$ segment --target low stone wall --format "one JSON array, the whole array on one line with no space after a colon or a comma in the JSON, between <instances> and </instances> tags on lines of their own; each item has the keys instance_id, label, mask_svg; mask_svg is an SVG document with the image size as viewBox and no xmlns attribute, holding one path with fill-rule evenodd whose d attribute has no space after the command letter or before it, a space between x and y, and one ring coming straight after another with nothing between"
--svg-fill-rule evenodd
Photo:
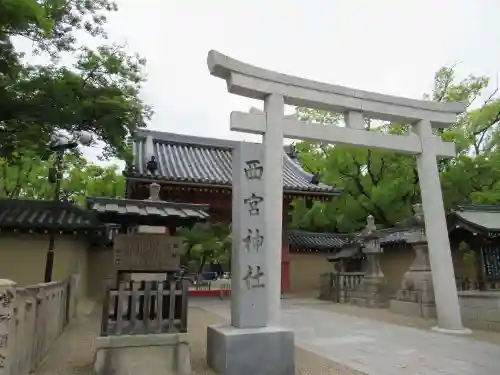
<instances>
[{"instance_id":1,"label":"low stone wall","mask_svg":"<svg viewBox=\"0 0 500 375\"><path fill-rule=\"evenodd\" d=\"M60 282L43 283L23 288L16 287L16 283L10 280L0 279L0 375L27 375L34 370L46 355L50 346L63 330L68 322L76 315L76 293L70 293L76 290L77 278L71 277L68 281Z\"/></svg>"},{"instance_id":2,"label":"low stone wall","mask_svg":"<svg viewBox=\"0 0 500 375\"><path fill-rule=\"evenodd\" d=\"M475 329L487 330L491 330L500 332L500 291L463 291L458 293L462 317L465 326Z\"/></svg>"}]
</instances>

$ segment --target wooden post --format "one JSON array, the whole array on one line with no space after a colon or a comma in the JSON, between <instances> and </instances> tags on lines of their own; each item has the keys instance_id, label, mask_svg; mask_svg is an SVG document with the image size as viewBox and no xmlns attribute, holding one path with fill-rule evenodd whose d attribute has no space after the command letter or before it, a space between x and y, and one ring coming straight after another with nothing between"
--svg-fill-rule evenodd
<instances>
[{"instance_id":1,"label":"wooden post","mask_svg":"<svg viewBox=\"0 0 500 375\"><path fill-rule=\"evenodd\" d=\"M163 324L163 292L164 294L163 287L163 281L159 281L161 282L158 282L157 287L156 294L157 292L156 306L157 332L160 333L162 332Z\"/></svg>"},{"instance_id":2,"label":"wooden post","mask_svg":"<svg viewBox=\"0 0 500 375\"><path fill-rule=\"evenodd\" d=\"M103 336L108 336L108 330L109 312L111 296L110 295L111 286L111 282L110 280L106 280L104 284L104 290L101 321L101 328L100 335ZM68 296L65 297L68 298Z\"/></svg>"},{"instance_id":3,"label":"wooden post","mask_svg":"<svg viewBox=\"0 0 500 375\"><path fill-rule=\"evenodd\" d=\"M124 306L126 296L125 291L125 285L124 281L119 283L118 294L117 308L116 325L116 334L119 335L123 333L125 323L123 319L123 304Z\"/></svg>"},{"instance_id":4,"label":"wooden post","mask_svg":"<svg viewBox=\"0 0 500 375\"><path fill-rule=\"evenodd\" d=\"M136 281L132 281L131 284L132 288L132 292L130 306L130 316L131 332L138 332L142 329L141 322L138 321L138 317L139 313L138 311L139 295L139 288L140 284Z\"/></svg>"},{"instance_id":5,"label":"wooden post","mask_svg":"<svg viewBox=\"0 0 500 375\"><path fill-rule=\"evenodd\" d=\"M150 309L151 303L150 299L151 299L150 293L151 289L151 284L150 280L145 282L144 291L144 310L143 318L145 333L149 333L150 321Z\"/></svg>"},{"instance_id":6,"label":"wooden post","mask_svg":"<svg viewBox=\"0 0 500 375\"><path fill-rule=\"evenodd\" d=\"M169 306L168 327L168 332L173 332L175 328L175 312L176 290L176 282L173 278L169 278Z\"/></svg>"},{"instance_id":7,"label":"wooden post","mask_svg":"<svg viewBox=\"0 0 500 375\"><path fill-rule=\"evenodd\" d=\"M189 284L188 280L181 280L181 295L182 299L181 320L180 331L183 332L187 332L188 322L188 308L189 288Z\"/></svg>"}]
</instances>

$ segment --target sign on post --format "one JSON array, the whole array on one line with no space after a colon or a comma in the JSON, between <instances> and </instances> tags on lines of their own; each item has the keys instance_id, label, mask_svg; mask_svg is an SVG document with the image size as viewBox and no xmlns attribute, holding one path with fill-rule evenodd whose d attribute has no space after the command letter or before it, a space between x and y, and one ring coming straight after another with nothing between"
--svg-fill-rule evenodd
<instances>
[{"instance_id":1,"label":"sign on post","mask_svg":"<svg viewBox=\"0 0 500 375\"><path fill-rule=\"evenodd\" d=\"M233 224L232 239L232 295L231 322L233 326L240 328L265 327L267 323L266 296L266 282L268 270L266 266L265 257L266 236L264 222L265 199L263 182L266 172L263 162L263 149L261 144L242 143L233 150L233 185L232 220Z\"/></svg>"},{"instance_id":2,"label":"sign on post","mask_svg":"<svg viewBox=\"0 0 500 375\"><path fill-rule=\"evenodd\" d=\"M179 269L180 262L180 258L184 250L183 238L158 234L120 234L115 237L114 250L114 266L117 271L122 270L147 271L174 271Z\"/></svg>"}]
</instances>

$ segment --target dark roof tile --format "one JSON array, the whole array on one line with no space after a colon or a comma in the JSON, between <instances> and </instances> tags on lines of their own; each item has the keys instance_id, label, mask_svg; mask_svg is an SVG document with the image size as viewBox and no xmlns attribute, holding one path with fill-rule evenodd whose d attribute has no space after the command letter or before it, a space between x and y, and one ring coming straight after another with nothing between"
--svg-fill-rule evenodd
<instances>
[{"instance_id":1,"label":"dark roof tile","mask_svg":"<svg viewBox=\"0 0 500 375\"><path fill-rule=\"evenodd\" d=\"M154 216L167 218L173 216L185 219L192 219L203 220L208 219L208 205L179 203L147 200L119 199L103 197L87 197L87 203L89 208L98 214L107 213L114 213L118 215L127 215Z\"/></svg>"},{"instance_id":2,"label":"dark roof tile","mask_svg":"<svg viewBox=\"0 0 500 375\"><path fill-rule=\"evenodd\" d=\"M359 241L356 237L345 234L333 233L321 233L297 231L288 231L288 241L292 249L301 250L334 250L343 248L347 244ZM404 235L407 230L403 229L399 230L392 229L388 230L379 230L383 237L380 240L382 246L397 243L401 243L406 241Z\"/></svg>"},{"instance_id":3,"label":"dark roof tile","mask_svg":"<svg viewBox=\"0 0 500 375\"><path fill-rule=\"evenodd\" d=\"M18 200L0 199L0 228L4 228L15 229L19 228L32 229L50 229L54 221L57 229L71 230L88 229L99 227L96 221L92 214L71 203L60 202L57 206L53 201L39 200ZM52 219L55 214L55 220Z\"/></svg>"},{"instance_id":4,"label":"dark roof tile","mask_svg":"<svg viewBox=\"0 0 500 375\"><path fill-rule=\"evenodd\" d=\"M342 248L349 240L349 236L343 234L329 233L320 233L296 231L288 231L288 241L292 249L301 250L333 250Z\"/></svg>"},{"instance_id":5,"label":"dark roof tile","mask_svg":"<svg viewBox=\"0 0 500 375\"><path fill-rule=\"evenodd\" d=\"M210 184L231 186L232 180L232 150L238 142L227 140L196 137L150 131L141 131L133 141L133 146L135 173L128 175L132 177L142 177L181 182ZM303 170L300 166L284 152L284 178L283 182L285 191L312 192L333 195L338 194L341 190L322 184L317 185L310 183L312 175ZM158 170L153 176L146 168L148 157L146 147L146 136L153 137L154 155L158 164Z\"/></svg>"}]
</instances>

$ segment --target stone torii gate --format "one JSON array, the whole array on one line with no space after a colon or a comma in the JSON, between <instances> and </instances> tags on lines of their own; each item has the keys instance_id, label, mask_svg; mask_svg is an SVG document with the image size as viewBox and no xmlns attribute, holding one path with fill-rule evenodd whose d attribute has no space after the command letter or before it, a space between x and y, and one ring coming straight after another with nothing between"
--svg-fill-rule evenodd
<instances>
[{"instance_id":1,"label":"stone torii gate","mask_svg":"<svg viewBox=\"0 0 500 375\"><path fill-rule=\"evenodd\" d=\"M263 69L236 60L213 50L208 53L207 63L211 74L225 80L230 93L264 101L264 113L232 112L230 116L230 130L263 135L264 152L264 165L271 171L283 171L283 139L286 138L342 144L361 147L381 149L416 155L429 251L438 316L438 330L451 333L464 333L456 287L436 157L450 158L456 156L455 145L451 142L445 142L432 134L432 128L446 128L455 123L457 115L465 111L466 107L464 103L442 103L397 97L348 88L305 79ZM264 221L267 235L265 252L267 267L276 271L268 275L266 293L269 322L277 322L280 309L281 276L280 271L282 231L282 211L283 177L282 173L267 174L264 183L264 194L266 205ZM284 104L331 111L344 114L346 128L303 122L284 114ZM389 135L364 130L364 117L412 125L410 134L405 135Z\"/></svg>"}]
</instances>

